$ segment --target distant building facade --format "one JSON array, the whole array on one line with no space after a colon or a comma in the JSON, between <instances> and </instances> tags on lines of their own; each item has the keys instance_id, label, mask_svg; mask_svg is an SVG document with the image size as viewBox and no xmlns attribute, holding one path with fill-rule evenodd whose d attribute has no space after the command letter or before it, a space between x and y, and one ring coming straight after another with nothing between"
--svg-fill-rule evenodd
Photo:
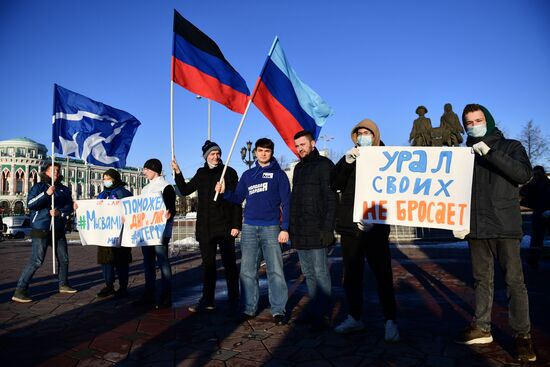
<instances>
[{"instance_id":1,"label":"distant building facade","mask_svg":"<svg viewBox=\"0 0 550 367\"><path fill-rule=\"evenodd\" d=\"M19 215L27 213L26 203L29 190L36 183L40 181L41 169L50 158L46 146L27 138L15 138L7 140L0 141L0 215ZM102 175L107 167L92 166L79 159L60 157L57 161L61 166L60 175L64 177L63 183L72 191L73 200L94 198L97 194L103 190L102 182ZM119 170L123 181L127 183L127 188L135 195L140 195L142 188L149 182L142 174L142 168L127 167Z\"/></svg>"}]
</instances>

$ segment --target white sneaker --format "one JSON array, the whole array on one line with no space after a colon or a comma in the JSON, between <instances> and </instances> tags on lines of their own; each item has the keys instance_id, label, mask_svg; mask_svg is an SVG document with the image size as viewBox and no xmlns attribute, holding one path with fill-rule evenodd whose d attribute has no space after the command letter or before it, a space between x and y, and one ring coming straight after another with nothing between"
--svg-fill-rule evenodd
<instances>
[{"instance_id":1,"label":"white sneaker","mask_svg":"<svg viewBox=\"0 0 550 367\"><path fill-rule=\"evenodd\" d=\"M334 331L340 334L345 334L357 331L362 331L365 327L364 323L360 320L356 320L350 315L348 315L347 319L342 322L341 324L336 327L335 327Z\"/></svg>"},{"instance_id":2,"label":"white sneaker","mask_svg":"<svg viewBox=\"0 0 550 367\"><path fill-rule=\"evenodd\" d=\"M385 324L385 341L390 342L396 342L400 341L400 337L397 325L394 320L387 320Z\"/></svg>"}]
</instances>

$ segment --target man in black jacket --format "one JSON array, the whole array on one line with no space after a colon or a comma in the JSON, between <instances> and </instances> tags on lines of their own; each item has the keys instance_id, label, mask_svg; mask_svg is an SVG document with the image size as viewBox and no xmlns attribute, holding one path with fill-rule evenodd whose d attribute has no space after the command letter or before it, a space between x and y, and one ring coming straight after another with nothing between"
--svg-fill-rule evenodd
<instances>
[{"instance_id":1,"label":"man in black jacket","mask_svg":"<svg viewBox=\"0 0 550 367\"><path fill-rule=\"evenodd\" d=\"M389 342L396 342L401 340L396 322L396 306L389 243L390 227L384 224L365 224L353 221L353 212L355 192L356 170L356 159L359 155L358 146L383 146L379 129L375 122L369 119L363 119L351 130L351 138L354 145L336 165L331 177L331 188L340 193L340 199L336 212L336 231L341 234L342 255L344 270L344 286L349 312L348 318L336 327L335 332L343 334L362 330L366 327L361 319L363 308L363 281L365 257L368 262L376 281L377 289L385 321L385 340Z\"/></svg>"},{"instance_id":2,"label":"man in black jacket","mask_svg":"<svg viewBox=\"0 0 550 367\"><path fill-rule=\"evenodd\" d=\"M516 346L519 360L523 362L535 361L536 357L530 335L530 326L528 296L524 281L519 246L522 235L522 222L519 204L518 185L528 182L532 173L531 166L524 148L519 141L505 139L502 133L496 128L493 117L485 107L477 104L469 104L464 108L462 119L468 135L467 144L476 154L475 158L472 188L471 215L470 231L467 235L471 256L475 295L475 314L472 323L458 335L456 342L463 344L484 344L492 342L491 327L491 312L493 300L493 283L494 269L493 258L496 257L503 272L509 301L509 323L515 334ZM456 233L455 236L463 238L466 233Z\"/></svg>"},{"instance_id":3,"label":"man in black jacket","mask_svg":"<svg viewBox=\"0 0 550 367\"><path fill-rule=\"evenodd\" d=\"M310 132L303 130L294 135L295 146L301 160L294 168L290 212L290 237L293 247L297 250L300 261L301 269L305 277L310 299L310 311L306 313L308 317L302 317L303 321L310 322L313 330L319 330L328 327L326 316L330 307L331 281L327 253L327 248L334 243L334 221L336 205L336 196L330 186L330 176L334 165L328 158L321 156L315 146L315 140Z\"/></svg>"},{"instance_id":4,"label":"man in black jacket","mask_svg":"<svg viewBox=\"0 0 550 367\"><path fill-rule=\"evenodd\" d=\"M219 245L222 262L225 270L230 308L233 312L238 312L239 292L239 275L236 263L235 244L235 239L239 234L242 227L242 207L231 203L220 197L214 201L216 183L220 180L224 166L221 160L221 148L215 143L207 140L202 147L203 157L206 161L203 167L199 168L194 176L190 181L186 182L175 159L172 162L172 167L176 173L175 180L180 193L186 196L198 190L198 204L196 226L196 238L199 243L203 269L203 287L202 296L198 303L189 307L188 310L192 312L215 310L215 299L214 301L217 268L216 263L216 250ZM238 180L237 172L232 167L227 167L224 180L228 190L235 190Z\"/></svg>"}]
</instances>

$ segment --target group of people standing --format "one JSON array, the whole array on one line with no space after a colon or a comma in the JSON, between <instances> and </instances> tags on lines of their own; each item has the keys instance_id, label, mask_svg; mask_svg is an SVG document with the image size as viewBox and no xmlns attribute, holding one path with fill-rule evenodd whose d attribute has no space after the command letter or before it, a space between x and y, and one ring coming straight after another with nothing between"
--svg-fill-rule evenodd
<instances>
[{"instance_id":1,"label":"group of people standing","mask_svg":"<svg viewBox=\"0 0 550 367\"><path fill-rule=\"evenodd\" d=\"M312 133L300 130L293 138L300 160L294 169L292 186L274 156L274 142L264 137L255 142L256 163L239 178L232 167L223 167L221 147L207 140L201 149L206 162L187 183L175 158L171 163L177 187L183 196L198 192L196 232L202 260L202 298L188 309L192 312L215 311L216 255L218 247L225 272L230 311L244 320L254 318L258 310L260 261L265 260L270 309L275 325L287 323L288 290L283 267L282 245L289 241L297 251L309 298L308 308L296 321L310 324L314 332L328 328L331 306L331 279L328 250L334 243L334 230L340 234L344 272L343 281L349 316L333 329L340 334L363 330L363 278L365 258L373 272L385 323L385 341L395 342L400 339L396 318L396 304L390 254L388 225L354 222L352 216L355 193L356 160L360 153L359 146L383 146L378 126L372 120L364 119L351 129L352 148L335 164L319 154ZM514 333L519 361L535 361L536 357L531 339L527 290L524 283L519 244L522 235L518 186L531 180L532 170L524 148L519 142L503 138L487 108L471 103L463 111L462 120L468 136L466 144L475 152L472 192L471 227L455 236L468 239L472 262L475 297L475 314L471 322L457 337L456 342L464 344L481 344L493 342L490 328L493 297L493 261L495 257L503 271L509 300L509 321ZM46 248L51 241L50 223L53 216L57 228L64 228L63 222L74 209L70 193L58 180L59 166L46 167L42 181L32 187L27 204L31 211L33 251L31 259L23 271L12 300L19 302L31 302L26 293L30 279L43 262ZM145 291L137 303L144 306L171 307L171 273L167 246L171 236L176 194L173 188L162 176L162 163L156 159L149 159L144 166L144 174L150 181L142 193L161 192L167 209L167 223L162 246L141 247L144 259ZM97 296L127 296L128 270L131 254L124 248L99 249L98 258L102 264L106 285ZM74 293L67 280L68 266L67 244L62 230L56 235L60 293ZM107 170L104 175L104 190L98 198L119 199L129 195L116 170ZM155 296L155 259L161 270L162 286L157 300ZM240 273L237 265L235 239L240 234L241 255ZM121 288L114 290L115 269ZM51 195L55 196L55 209L50 209Z\"/></svg>"}]
</instances>

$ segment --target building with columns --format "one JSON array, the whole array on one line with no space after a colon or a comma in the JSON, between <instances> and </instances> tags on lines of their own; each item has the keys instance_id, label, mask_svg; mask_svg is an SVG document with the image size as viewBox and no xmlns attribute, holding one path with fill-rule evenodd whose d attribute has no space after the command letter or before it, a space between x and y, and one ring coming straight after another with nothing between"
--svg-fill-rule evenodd
<instances>
[{"instance_id":1,"label":"building with columns","mask_svg":"<svg viewBox=\"0 0 550 367\"><path fill-rule=\"evenodd\" d=\"M28 193L31 187L40 180L41 169L47 161L51 159L47 154L49 150L44 145L27 138L14 138L0 141L0 215L21 215L27 212L26 206ZM102 175L107 167L92 166L79 159L61 157L57 161L61 166L60 175L64 177L63 183L72 190L73 200L94 198L102 189ZM127 167L119 170L123 181L127 183L127 188L135 195L139 195L142 189L148 182L142 174L142 168Z\"/></svg>"}]
</instances>

